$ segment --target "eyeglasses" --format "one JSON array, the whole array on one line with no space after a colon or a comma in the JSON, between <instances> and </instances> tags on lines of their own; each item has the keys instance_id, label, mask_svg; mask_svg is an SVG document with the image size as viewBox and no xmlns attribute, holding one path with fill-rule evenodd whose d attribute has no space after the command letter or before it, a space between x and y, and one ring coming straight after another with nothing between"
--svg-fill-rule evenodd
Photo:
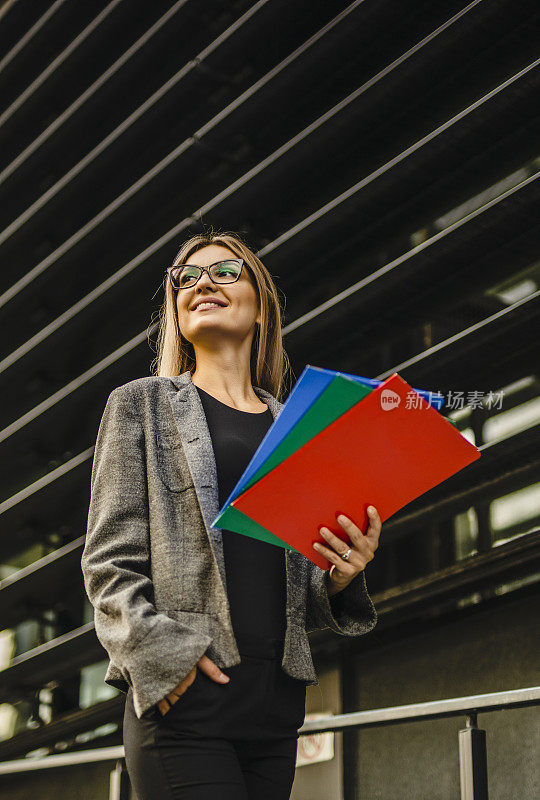
<instances>
[{"instance_id":1,"label":"eyeglasses","mask_svg":"<svg viewBox=\"0 0 540 800\"><path fill-rule=\"evenodd\" d=\"M236 282L239 278L242 272L244 262L241 258L220 261L207 267L202 267L188 264L175 266L168 268L167 271L171 285L175 290L187 288L194 286L200 278L203 272L207 272L211 280L216 284L225 284Z\"/></svg>"}]
</instances>

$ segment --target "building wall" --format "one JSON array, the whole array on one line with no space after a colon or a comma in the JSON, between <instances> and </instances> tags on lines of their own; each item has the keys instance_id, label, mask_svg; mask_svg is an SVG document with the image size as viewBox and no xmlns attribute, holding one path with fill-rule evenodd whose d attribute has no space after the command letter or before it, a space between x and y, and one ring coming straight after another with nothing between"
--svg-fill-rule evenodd
<instances>
[{"instance_id":1,"label":"building wall","mask_svg":"<svg viewBox=\"0 0 540 800\"><path fill-rule=\"evenodd\" d=\"M72 800L106 800L109 795L109 775L115 766L113 762L94 763L77 766L32 771L25 774L4 775L0 777L0 797L4 800ZM138 800L133 797L129 800Z\"/></svg>"},{"instance_id":2,"label":"building wall","mask_svg":"<svg viewBox=\"0 0 540 800\"><path fill-rule=\"evenodd\" d=\"M538 598L510 602L509 598L495 610L482 610L419 635L357 658L356 662L359 678L358 708L366 709L529 687L540 684L540 652L537 632L539 611ZM457 717L367 730L358 734L358 800L402 800L406 798L428 798L432 800L446 800L460 797L458 747L458 731L465 727L465 718ZM540 713L537 707L478 714L478 725L487 733L489 800L505 800L510 797L533 800L540 796Z\"/></svg>"},{"instance_id":3,"label":"building wall","mask_svg":"<svg viewBox=\"0 0 540 800\"><path fill-rule=\"evenodd\" d=\"M342 783L342 734L334 734L334 756L332 760L309 765L305 765L297 768L290 800L315 800L320 797L329 800L343 800ZM330 712L337 715L342 712L340 671L336 666L323 668L318 667L319 685L307 687L306 712L311 713Z\"/></svg>"},{"instance_id":4,"label":"building wall","mask_svg":"<svg viewBox=\"0 0 540 800\"><path fill-rule=\"evenodd\" d=\"M537 597L515 600L503 597L496 609L471 609L460 619L445 622L424 632L352 657L358 677L357 709L361 710L522 688L540 685L540 651L537 632L540 604ZM458 733L465 725L465 716L368 729L357 734L358 776L355 800L448 800L460 797ZM478 714L478 725L487 732L489 800L506 800L512 796L521 800L536 800L540 795L540 713L537 707ZM334 761L297 768L292 800L342 800L342 736L337 735ZM340 677L337 668L319 671L320 687L309 687L307 711L329 710L340 713Z\"/></svg>"}]
</instances>

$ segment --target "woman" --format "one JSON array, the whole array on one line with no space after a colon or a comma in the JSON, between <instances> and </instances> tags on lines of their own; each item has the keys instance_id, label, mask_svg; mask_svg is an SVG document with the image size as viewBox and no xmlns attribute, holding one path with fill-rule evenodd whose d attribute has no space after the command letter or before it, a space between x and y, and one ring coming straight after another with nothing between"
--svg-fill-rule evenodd
<instances>
[{"instance_id":1,"label":"woman","mask_svg":"<svg viewBox=\"0 0 540 800\"><path fill-rule=\"evenodd\" d=\"M238 235L209 233L188 239L167 271L158 350L158 375L133 380L111 391L101 419L94 454L86 541L81 563L87 594L94 607L96 633L110 658L104 681L126 693L124 741L127 769L139 799L287 800L293 784L298 732L304 717L306 684L318 683L306 632L327 627L342 635L359 636L375 627L377 616L365 584L364 568L376 550L382 524L375 508L365 535L345 516L337 519L349 537L348 545L325 528L319 530L327 545L314 545L329 561L329 570L322 570L301 554L210 526L280 410L285 357L281 337L281 308L271 274Z\"/></svg>"}]
</instances>

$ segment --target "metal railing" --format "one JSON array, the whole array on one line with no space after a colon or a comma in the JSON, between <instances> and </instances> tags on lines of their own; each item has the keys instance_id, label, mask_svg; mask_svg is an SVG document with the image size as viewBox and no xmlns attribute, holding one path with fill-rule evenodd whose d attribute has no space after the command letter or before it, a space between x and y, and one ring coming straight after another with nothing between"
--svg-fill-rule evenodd
<instances>
[{"instance_id":1,"label":"metal railing","mask_svg":"<svg viewBox=\"0 0 540 800\"><path fill-rule=\"evenodd\" d=\"M459 752L461 800L488 800L486 731L477 727L477 716L479 712L483 713L505 709L526 707L540 704L540 686L530 688L456 698L342 714L323 720L315 720L305 723L300 730L300 734L309 734L334 731L343 731L354 728L366 728L466 715L466 727L459 731Z\"/></svg>"},{"instance_id":2,"label":"metal railing","mask_svg":"<svg viewBox=\"0 0 540 800\"><path fill-rule=\"evenodd\" d=\"M368 728L417 721L423 721L455 716L466 715L466 727L459 731L459 749L461 800L488 800L486 732L477 726L477 714L500 710L540 705L540 687L531 687L522 689L456 698L342 714L306 722L299 730L300 735L328 732L340 732L356 728ZM115 761L115 768L110 772L109 800L128 800L130 791L129 777L125 766L123 745L88 750L67 754L0 762L0 781L2 775L103 761Z\"/></svg>"}]
</instances>

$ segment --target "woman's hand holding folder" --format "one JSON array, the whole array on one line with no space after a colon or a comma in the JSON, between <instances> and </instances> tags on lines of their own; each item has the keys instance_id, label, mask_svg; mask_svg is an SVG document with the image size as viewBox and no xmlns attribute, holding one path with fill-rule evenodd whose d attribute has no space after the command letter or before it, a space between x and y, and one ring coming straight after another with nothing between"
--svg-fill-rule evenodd
<instances>
[{"instance_id":1,"label":"woman's hand holding folder","mask_svg":"<svg viewBox=\"0 0 540 800\"><path fill-rule=\"evenodd\" d=\"M373 559L378 546L382 525L379 514L373 506L369 506L367 510L369 517L369 526L365 535L351 519L342 514L337 517L337 521L350 538L350 544L346 543L324 526L319 528L320 535L326 540L330 547L325 546L317 542L313 543L313 548L332 563L328 575L327 584L329 597L345 588L356 576L364 570L367 563ZM350 551L348 559L344 560L342 556Z\"/></svg>"}]
</instances>

